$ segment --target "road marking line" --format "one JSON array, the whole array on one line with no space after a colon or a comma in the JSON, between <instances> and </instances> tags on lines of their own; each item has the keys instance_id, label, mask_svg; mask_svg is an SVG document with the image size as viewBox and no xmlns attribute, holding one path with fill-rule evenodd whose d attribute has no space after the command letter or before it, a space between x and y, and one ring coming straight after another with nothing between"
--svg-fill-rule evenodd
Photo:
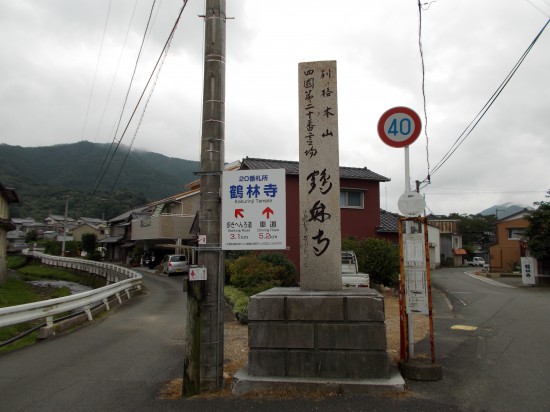
<instances>
[{"instance_id":1,"label":"road marking line","mask_svg":"<svg viewBox=\"0 0 550 412\"><path fill-rule=\"evenodd\" d=\"M454 325L450 327L452 328L450 329L456 330L473 331L477 330L477 328L476 326L460 325Z\"/></svg>"},{"instance_id":2,"label":"road marking line","mask_svg":"<svg viewBox=\"0 0 550 412\"><path fill-rule=\"evenodd\" d=\"M467 275L473 278L484 282L490 284L494 286L510 288L515 288L515 286L511 286L491 279L489 279L475 275L470 272L463 272Z\"/></svg>"}]
</instances>

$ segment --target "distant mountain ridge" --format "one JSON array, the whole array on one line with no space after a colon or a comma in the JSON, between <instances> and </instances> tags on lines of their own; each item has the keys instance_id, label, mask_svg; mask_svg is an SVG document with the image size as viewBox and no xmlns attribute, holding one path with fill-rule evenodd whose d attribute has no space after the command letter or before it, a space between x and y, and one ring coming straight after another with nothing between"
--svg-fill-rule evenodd
<instances>
[{"instance_id":1,"label":"distant mountain ridge","mask_svg":"<svg viewBox=\"0 0 550 412\"><path fill-rule=\"evenodd\" d=\"M491 215L495 215L499 220L507 217L524 210L527 206L517 204L509 202L498 205L494 205L478 213L484 216Z\"/></svg>"},{"instance_id":2,"label":"distant mountain ridge","mask_svg":"<svg viewBox=\"0 0 550 412\"><path fill-rule=\"evenodd\" d=\"M104 198L110 193L125 192L143 202L160 199L186 191L185 185L197 179L196 172L200 170L200 162L168 157L157 153L135 150L128 153L128 148L121 145L113 157L110 144L102 144L83 141L77 143L38 147L25 147L0 144L0 180L4 185L15 189L22 203L26 202L40 194L50 193L50 197L68 191L81 191L80 197L89 196L97 186L98 179L102 178L98 190ZM58 203L54 208L44 204L47 211L40 211L41 215L50 213L63 214L64 210L59 210ZM39 219L43 216L32 216ZM47 203L47 198L41 201ZM108 170L104 172L108 163Z\"/></svg>"}]
</instances>

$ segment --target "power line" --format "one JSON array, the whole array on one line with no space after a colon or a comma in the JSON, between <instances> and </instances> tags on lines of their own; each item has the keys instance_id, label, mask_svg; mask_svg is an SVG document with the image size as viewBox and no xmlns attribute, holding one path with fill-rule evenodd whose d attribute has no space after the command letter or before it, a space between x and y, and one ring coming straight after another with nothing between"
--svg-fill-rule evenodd
<instances>
[{"instance_id":1,"label":"power line","mask_svg":"<svg viewBox=\"0 0 550 412\"><path fill-rule=\"evenodd\" d=\"M110 0L107 13L107 16L104 27L99 53L95 68L93 80L91 88L87 107L83 126L80 141L84 140L84 136L90 108L94 89L97 76L97 73L103 49L103 46L109 19L111 7L111 0Z\"/></svg>"},{"instance_id":2,"label":"power line","mask_svg":"<svg viewBox=\"0 0 550 412\"><path fill-rule=\"evenodd\" d=\"M178 25L184 10L189 0L185 0L180 10L179 14L159 56L147 81L132 113L120 138L111 158L94 190L92 195L96 195L95 194L108 169L115 154L128 129L133 118L136 113L138 108L145 93L163 56L169 45L173 36Z\"/></svg>"},{"instance_id":3,"label":"power line","mask_svg":"<svg viewBox=\"0 0 550 412\"><path fill-rule=\"evenodd\" d=\"M113 139L109 148L98 171L98 175L96 177L97 184L93 192L95 194L105 175L118 149L122 140L122 135L115 147L116 138L122 119L133 83L139 61L142 54L143 48L151 19L156 0L154 0L152 4L145 30L136 60L131 78L128 87L115 131L113 137Z\"/></svg>"},{"instance_id":4,"label":"power line","mask_svg":"<svg viewBox=\"0 0 550 412\"><path fill-rule=\"evenodd\" d=\"M523 54L507 76L483 107L466 128L459 136L448 151L432 170L432 175L436 173L441 168L460 146L471 133L507 85L539 38L550 22L550 18L542 28Z\"/></svg>"},{"instance_id":5,"label":"power line","mask_svg":"<svg viewBox=\"0 0 550 412\"><path fill-rule=\"evenodd\" d=\"M169 48L171 44L173 37L173 32L171 37L169 37L168 43L168 47L165 49L160 66L159 67L145 104L137 126L132 139L125 156L116 178L111 187L111 191L113 191L121 175L133 146L134 142L139 130L143 120L147 108L154 91L156 85L163 65L168 53Z\"/></svg>"}]
</instances>

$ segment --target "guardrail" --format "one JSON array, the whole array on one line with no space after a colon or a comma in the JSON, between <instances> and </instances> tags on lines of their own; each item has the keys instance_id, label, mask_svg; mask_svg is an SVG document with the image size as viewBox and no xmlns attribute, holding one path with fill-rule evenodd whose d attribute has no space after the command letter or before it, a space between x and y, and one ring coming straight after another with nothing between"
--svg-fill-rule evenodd
<instances>
[{"instance_id":1,"label":"guardrail","mask_svg":"<svg viewBox=\"0 0 550 412\"><path fill-rule=\"evenodd\" d=\"M53 328L53 316L64 312L82 308L91 322L92 318L90 306L96 303L103 302L109 311L109 304L108 299L115 295L121 304L120 292L125 292L130 299L130 289L135 288L140 289L143 281L142 275L133 270L109 263L91 261L82 259L58 257L34 252L33 255L41 260L43 264L85 271L106 278L107 286L76 294L59 298L8 307L0 308L0 327L6 326L37 319L46 318L47 328Z\"/></svg>"}]
</instances>

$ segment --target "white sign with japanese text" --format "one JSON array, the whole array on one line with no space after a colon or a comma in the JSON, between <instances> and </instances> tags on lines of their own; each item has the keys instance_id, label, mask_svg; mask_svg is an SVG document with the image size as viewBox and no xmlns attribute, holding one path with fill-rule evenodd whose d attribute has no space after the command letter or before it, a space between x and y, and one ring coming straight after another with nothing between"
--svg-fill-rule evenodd
<instances>
[{"instance_id":1,"label":"white sign with japanese text","mask_svg":"<svg viewBox=\"0 0 550 412\"><path fill-rule=\"evenodd\" d=\"M286 249L286 194L285 169L265 169L263 170L249 170L227 171L223 172L222 197L222 226L221 233L223 250L273 250Z\"/></svg>"},{"instance_id":2,"label":"white sign with japanese text","mask_svg":"<svg viewBox=\"0 0 550 412\"><path fill-rule=\"evenodd\" d=\"M406 309L408 314L429 314L426 265L425 240L423 233L413 233L411 234L404 234L404 246L403 250L404 256L405 285Z\"/></svg>"},{"instance_id":3,"label":"white sign with japanese text","mask_svg":"<svg viewBox=\"0 0 550 412\"><path fill-rule=\"evenodd\" d=\"M204 267L191 266L189 270L189 281L196 281L203 280L201 281L207 280L207 269Z\"/></svg>"}]
</instances>

